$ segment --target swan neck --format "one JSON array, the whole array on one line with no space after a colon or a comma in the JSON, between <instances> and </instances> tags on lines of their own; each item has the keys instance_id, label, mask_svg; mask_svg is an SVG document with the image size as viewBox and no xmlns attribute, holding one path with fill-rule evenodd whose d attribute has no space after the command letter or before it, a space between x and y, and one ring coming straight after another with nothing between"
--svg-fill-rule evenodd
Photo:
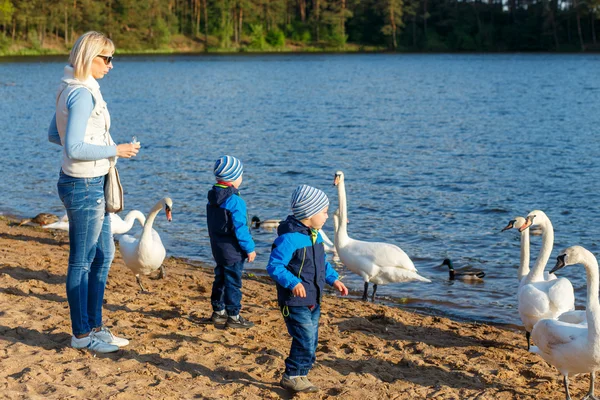
<instances>
[{"instance_id":1,"label":"swan neck","mask_svg":"<svg viewBox=\"0 0 600 400\"><path fill-rule=\"evenodd\" d=\"M524 277L528 275L530 271L530 243L529 230L524 230L526 231L521 232L521 236L520 240L521 242L520 257L520 262L518 272L518 280L521 281Z\"/></svg>"},{"instance_id":2,"label":"swan neck","mask_svg":"<svg viewBox=\"0 0 600 400\"><path fill-rule=\"evenodd\" d=\"M343 178L337 185L338 189L339 205L339 225L335 237L336 247L342 245L346 243L348 239L347 228L347 203L345 185Z\"/></svg>"},{"instance_id":3,"label":"swan neck","mask_svg":"<svg viewBox=\"0 0 600 400\"><path fill-rule=\"evenodd\" d=\"M141 226L144 226L145 222L145 216L140 212L136 210L131 210L126 216L124 221L125 221L130 230L133 225L136 219L140 222Z\"/></svg>"},{"instance_id":4,"label":"swan neck","mask_svg":"<svg viewBox=\"0 0 600 400\"><path fill-rule=\"evenodd\" d=\"M599 299L599 269L597 259L590 253L585 256L584 266L586 270L587 280L587 296L586 313L588 324L588 335L593 335L595 341L600 333L600 306L598 301Z\"/></svg>"},{"instance_id":5,"label":"swan neck","mask_svg":"<svg viewBox=\"0 0 600 400\"><path fill-rule=\"evenodd\" d=\"M529 275L530 277L530 281L538 281L543 280L543 273L546 265L550 257L552 251L554 240L554 234L552 225L549 220L545 220L540 226L542 227L542 246L539 254L535 264Z\"/></svg>"},{"instance_id":6,"label":"swan neck","mask_svg":"<svg viewBox=\"0 0 600 400\"><path fill-rule=\"evenodd\" d=\"M164 204L162 200L161 200L152 208L148 216L144 225L143 233L144 237L146 234L150 234L152 227L154 221L156 217L161 210L163 205Z\"/></svg>"}]
</instances>

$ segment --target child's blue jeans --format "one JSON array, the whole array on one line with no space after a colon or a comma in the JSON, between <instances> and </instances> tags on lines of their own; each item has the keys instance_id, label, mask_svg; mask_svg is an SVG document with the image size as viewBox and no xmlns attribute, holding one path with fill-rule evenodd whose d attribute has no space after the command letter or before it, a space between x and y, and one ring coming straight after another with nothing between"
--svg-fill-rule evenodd
<instances>
[{"instance_id":1,"label":"child's blue jeans","mask_svg":"<svg viewBox=\"0 0 600 400\"><path fill-rule=\"evenodd\" d=\"M70 246L66 285L73 335L77 336L88 333L94 328L102 327L102 308L107 277L115 252L115 247L110 226L110 219L105 211L104 184L104 176L89 178L77 178L66 175L61 171L57 186L59 195L66 209L69 221L69 232Z\"/></svg>"},{"instance_id":2,"label":"child's blue jeans","mask_svg":"<svg viewBox=\"0 0 600 400\"><path fill-rule=\"evenodd\" d=\"M214 270L215 277L212 288L211 303L214 311L219 312L225 310L229 316L233 316L238 315L241 309L242 287L242 273L244 264L244 260L226 266L217 264Z\"/></svg>"},{"instance_id":3,"label":"child's blue jeans","mask_svg":"<svg viewBox=\"0 0 600 400\"><path fill-rule=\"evenodd\" d=\"M316 349L318 341L318 328L320 316L320 305L316 304L312 309L306 306L300 306L284 307L283 312L285 322L289 333L292 338L292 342L289 355L285 362L285 374L289 376L306 376L311 369L316 359Z\"/></svg>"}]
</instances>

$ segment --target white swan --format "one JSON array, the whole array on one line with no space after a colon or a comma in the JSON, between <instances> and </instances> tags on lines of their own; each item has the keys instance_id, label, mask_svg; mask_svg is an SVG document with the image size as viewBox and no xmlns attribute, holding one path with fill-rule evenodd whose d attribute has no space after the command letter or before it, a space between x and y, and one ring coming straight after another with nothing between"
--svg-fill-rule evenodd
<instances>
[{"instance_id":1,"label":"white swan","mask_svg":"<svg viewBox=\"0 0 600 400\"><path fill-rule=\"evenodd\" d=\"M583 264L586 270L587 280L587 317L588 325L571 324L550 319L541 320L533 326L532 337L537 346L532 346L530 351L539 355L546 361L556 367L564 377L564 383L567 399L571 399L569 392L569 374L590 373L590 388L584 399L594 399L594 389L595 371L600 369L600 307L598 295L599 287L599 273L597 260L592 253L580 246L574 246L565 250L558 256L556 265L552 271L556 271L568 265Z\"/></svg>"},{"instance_id":2,"label":"white swan","mask_svg":"<svg viewBox=\"0 0 600 400\"><path fill-rule=\"evenodd\" d=\"M338 187L339 205L339 226L334 236L335 246L341 261L346 267L363 278L364 282L363 300L367 299L368 282L373 282L373 289L372 301L374 301L377 285L398 282L418 281L429 282L431 281L419 275L411 259L397 245L379 242L368 242L351 239L347 232L347 206L344 175L341 171L337 171L333 183Z\"/></svg>"},{"instance_id":3,"label":"white swan","mask_svg":"<svg viewBox=\"0 0 600 400\"><path fill-rule=\"evenodd\" d=\"M138 220L142 226L144 226L146 219L143 213L137 210L131 210L126 216L124 220L118 215L114 213L108 213L111 221L111 231L113 235L117 235L124 234L130 231L133 226L135 220Z\"/></svg>"},{"instance_id":4,"label":"white swan","mask_svg":"<svg viewBox=\"0 0 600 400\"><path fill-rule=\"evenodd\" d=\"M334 253L335 251L334 243L332 242L322 229L320 229L319 232L320 233L322 238L325 251L330 253Z\"/></svg>"},{"instance_id":5,"label":"white swan","mask_svg":"<svg viewBox=\"0 0 600 400\"><path fill-rule=\"evenodd\" d=\"M119 235L128 232L132 227L136 218L143 227L146 218L139 210L131 210L126 216L124 220L121 217L114 213L108 213L111 223L111 233L114 235ZM68 215L66 214L57 222L41 226L45 229L57 229L69 231L69 224Z\"/></svg>"},{"instance_id":6,"label":"white swan","mask_svg":"<svg viewBox=\"0 0 600 400\"><path fill-rule=\"evenodd\" d=\"M539 210L535 210L529 213L526 223L518 230L522 232L534 223L542 228L542 248L534 266L527 275L522 279L518 293L518 308L521 319L525 328L528 345L530 349L530 333L535 323L542 319L550 318L555 319L565 312L574 310L574 293L572 285L568 279L564 278L548 281L544 279L543 272L552 250L554 239L554 233L552 225L546 214Z\"/></svg>"},{"instance_id":7,"label":"white swan","mask_svg":"<svg viewBox=\"0 0 600 400\"><path fill-rule=\"evenodd\" d=\"M172 200L166 197L160 200L151 210L146 220L141 236L135 237L128 235L122 235L119 240L120 250L124 261L127 267L131 269L136 275L136 279L142 291L146 292L140 280L140 274L147 275L160 268L161 272L160 277L165 277L165 272L162 264L166 255L166 251L163 245L159 235L152 227L154 220L164 205L166 216L168 221L172 220L171 209L172 211Z\"/></svg>"},{"instance_id":8,"label":"white swan","mask_svg":"<svg viewBox=\"0 0 600 400\"><path fill-rule=\"evenodd\" d=\"M55 229L69 231L69 224L68 215L65 213L60 219L59 221L45 225L42 225L42 228L47 229Z\"/></svg>"},{"instance_id":9,"label":"white swan","mask_svg":"<svg viewBox=\"0 0 600 400\"><path fill-rule=\"evenodd\" d=\"M523 278L529 274L530 270L530 228L520 232L520 241L521 245L520 254L520 264L517 272L517 276L519 283L523 280ZM519 216L517 216L507 224L507 225L501 232L511 229L520 229L526 222L526 218ZM544 280L553 280L557 279L556 275L544 272Z\"/></svg>"}]
</instances>

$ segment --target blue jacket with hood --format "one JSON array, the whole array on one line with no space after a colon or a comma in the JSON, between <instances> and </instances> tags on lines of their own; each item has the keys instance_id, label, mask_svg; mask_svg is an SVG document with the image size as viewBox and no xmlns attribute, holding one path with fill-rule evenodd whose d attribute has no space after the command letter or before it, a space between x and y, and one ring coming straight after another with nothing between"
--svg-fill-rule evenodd
<instances>
[{"instance_id":1,"label":"blue jacket with hood","mask_svg":"<svg viewBox=\"0 0 600 400\"><path fill-rule=\"evenodd\" d=\"M322 238L318 231L311 229L292 216L288 216L286 220L280 223L277 231L279 236L274 243L267 268L267 272L276 283L279 306L309 306L320 304L325 283L332 285L339 278L338 274L326 259ZM308 296L304 298L292 296L292 290L298 283L302 283Z\"/></svg>"},{"instance_id":2,"label":"blue jacket with hood","mask_svg":"<svg viewBox=\"0 0 600 400\"><path fill-rule=\"evenodd\" d=\"M255 244L252 238L248 227L246 205L244 201L239 195L239 190L231 186L216 184L208 193L207 216L207 223L213 256L217 264L222 265L230 265L243 260L255 249Z\"/></svg>"}]
</instances>

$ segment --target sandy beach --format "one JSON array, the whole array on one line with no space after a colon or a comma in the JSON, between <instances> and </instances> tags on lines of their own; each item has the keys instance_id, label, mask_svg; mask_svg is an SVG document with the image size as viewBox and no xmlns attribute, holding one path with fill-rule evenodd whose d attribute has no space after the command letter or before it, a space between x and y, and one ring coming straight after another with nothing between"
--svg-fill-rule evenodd
<instances>
[{"instance_id":1,"label":"sandy beach","mask_svg":"<svg viewBox=\"0 0 600 400\"><path fill-rule=\"evenodd\" d=\"M70 348L70 324L64 283L69 249L67 233L28 226L19 226L9 219L0 216L0 391L6 399L212 399L233 398L244 399L293 398L279 384L290 342L275 300L275 286L267 280L248 277L244 280L242 314L257 324L248 331L220 329L199 322L210 314L211 265L195 265L176 258L166 259L167 279L142 278L150 294L141 294L132 273L125 267L118 251L109 276L104 315L106 323L114 332L131 340L131 345L113 354L99 355ZM363 399L564 399L561 375L539 357L526 351L524 333L490 325L457 322L446 318L423 315L393 307L340 297L331 292L324 296L317 361L309 376L321 389L319 393L298 395L294 398L319 399L336 398ZM571 396L581 398L588 390L588 376L571 378Z\"/></svg>"}]
</instances>

